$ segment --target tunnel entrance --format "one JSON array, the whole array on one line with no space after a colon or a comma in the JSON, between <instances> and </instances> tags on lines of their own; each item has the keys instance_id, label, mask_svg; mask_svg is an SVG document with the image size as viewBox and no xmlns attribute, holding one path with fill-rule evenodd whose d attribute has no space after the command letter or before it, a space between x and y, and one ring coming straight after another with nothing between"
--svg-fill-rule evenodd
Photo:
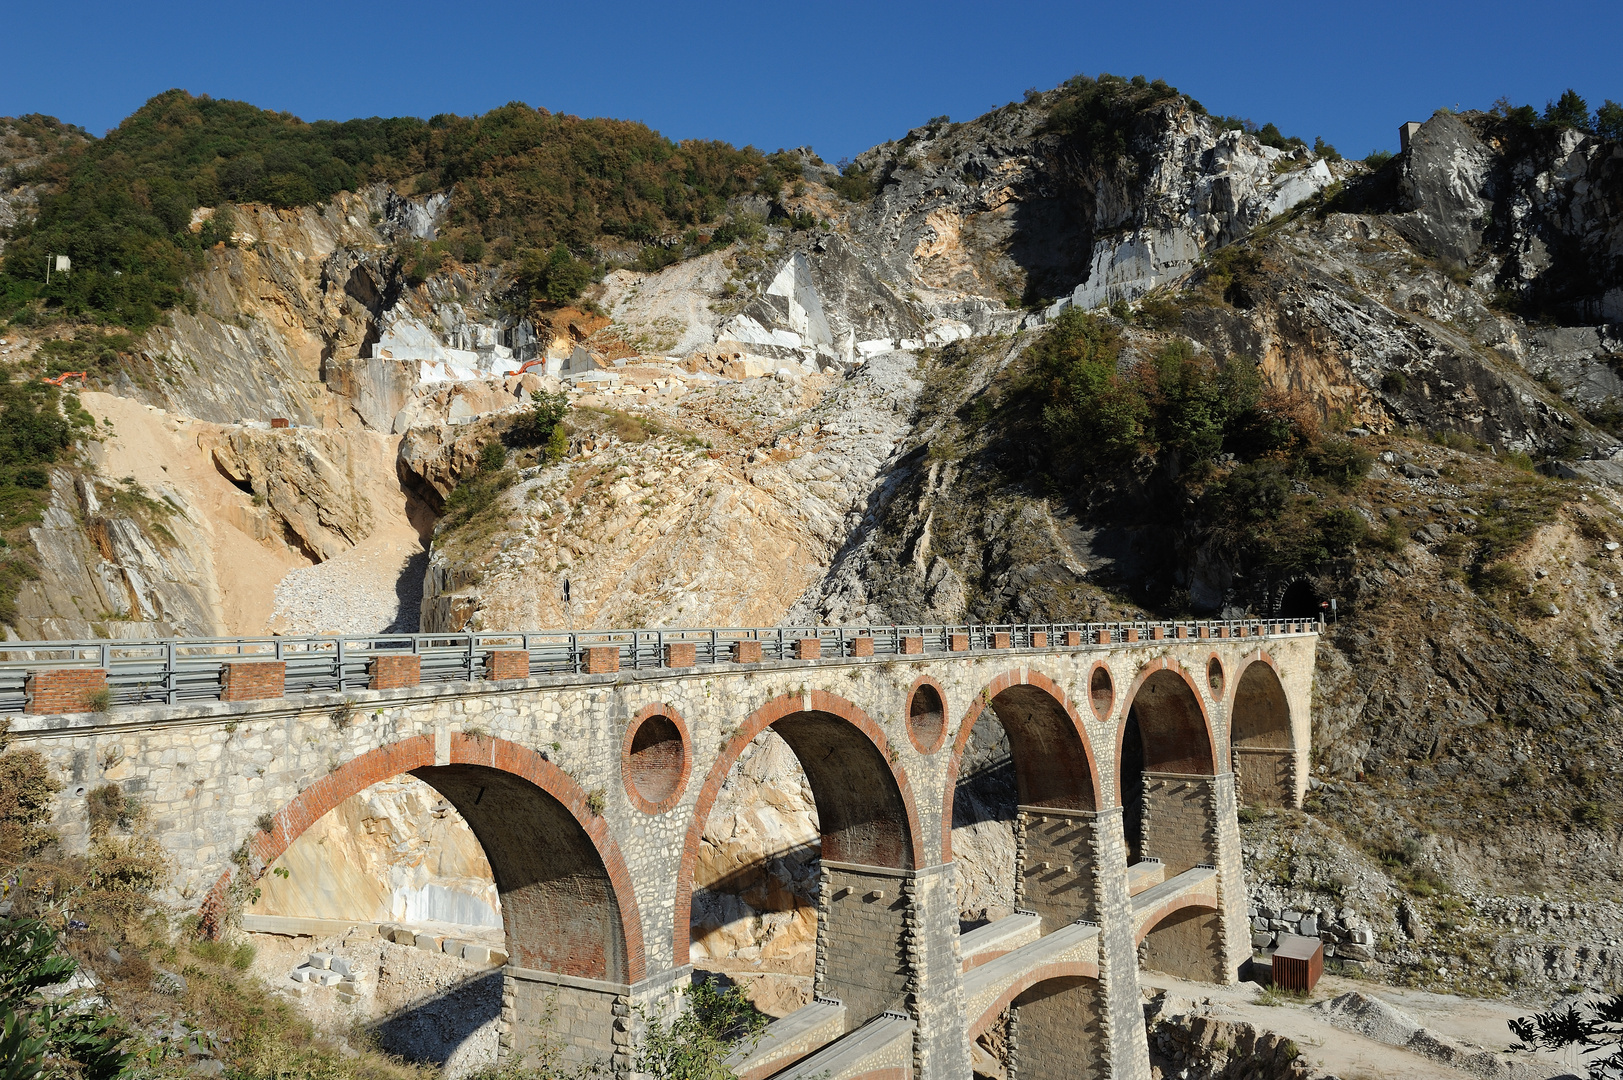
<instances>
[{"instance_id":1,"label":"tunnel entrance","mask_svg":"<svg viewBox=\"0 0 1623 1080\"><path fill-rule=\"evenodd\" d=\"M1321 598L1311 584L1305 580L1298 580L1289 584L1282 593L1275 613L1283 618L1311 620L1319 618Z\"/></svg>"}]
</instances>

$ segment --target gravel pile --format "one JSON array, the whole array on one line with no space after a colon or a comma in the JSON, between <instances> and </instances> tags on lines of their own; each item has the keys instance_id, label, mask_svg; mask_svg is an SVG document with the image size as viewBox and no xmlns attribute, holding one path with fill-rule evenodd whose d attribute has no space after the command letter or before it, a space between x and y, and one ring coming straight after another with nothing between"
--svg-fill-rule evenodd
<instances>
[{"instance_id":1,"label":"gravel pile","mask_svg":"<svg viewBox=\"0 0 1623 1080\"><path fill-rule=\"evenodd\" d=\"M403 560L396 552L365 554L353 553L289 573L277 584L271 626L284 635L328 634L362 634L418 631L427 552L418 552Z\"/></svg>"}]
</instances>

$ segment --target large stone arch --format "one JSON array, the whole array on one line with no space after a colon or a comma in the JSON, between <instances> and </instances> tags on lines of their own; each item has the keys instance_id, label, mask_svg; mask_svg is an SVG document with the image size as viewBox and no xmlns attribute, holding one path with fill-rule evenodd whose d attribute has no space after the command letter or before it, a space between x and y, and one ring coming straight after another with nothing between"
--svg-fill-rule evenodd
<instances>
[{"instance_id":1,"label":"large stone arch","mask_svg":"<svg viewBox=\"0 0 1623 1080\"><path fill-rule=\"evenodd\" d=\"M1139 949L1141 967L1195 982L1227 982L1221 914L1210 898L1184 896L1172 899L1145 918L1135 936Z\"/></svg>"},{"instance_id":2,"label":"large stone arch","mask_svg":"<svg viewBox=\"0 0 1623 1080\"><path fill-rule=\"evenodd\" d=\"M1235 679L1228 711L1230 747L1239 800L1255 805L1293 805L1296 791L1295 750L1291 710L1273 657L1264 649L1243 658Z\"/></svg>"},{"instance_id":3,"label":"large stone arch","mask_svg":"<svg viewBox=\"0 0 1623 1080\"><path fill-rule=\"evenodd\" d=\"M1008 1003L1016 1023L1017 1043L1014 1054L1015 1074L1028 1080L1092 1080L1110 1075L1107 1047L1109 1041L1103 1025L1105 1006L1096 966L1079 962L1040 968L1022 980L1017 993L1009 995Z\"/></svg>"},{"instance_id":4,"label":"large stone arch","mask_svg":"<svg viewBox=\"0 0 1623 1080\"><path fill-rule=\"evenodd\" d=\"M978 693L960 722L946 772L942 820L943 863L951 860L952 805L962 757L974 726L989 705L1009 734L1021 804L1079 811L1101 810L1103 794L1096 761L1084 724L1062 688L1041 673L1022 669L1001 674Z\"/></svg>"},{"instance_id":5,"label":"large stone arch","mask_svg":"<svg viewBox=\"0 0 1623 1080\"><path fill-rule=\"evenodd\" d=\"M1128 691L1117 732L1117 796L1124 809L1124 829L1130 858L1153 857L1164 862L1169 876L1215 859L1217 823L1212 808L1212 779L1217 773L1217 739L1196 683L1173 657L1161 657L1144 664Z\"/></svg>"},{"instance_id":6,"label":"large stone arch","mask_svg":"<svg viewBox=\"0 0 1623 1080\"><path fill-rule=\"evenodd\" d=\"M1217 741L1197 684L1175 659L1164 657L1148 662L1138 673L1128 691L1117 732L1117 758L1118 762L1129 722L1135 719L1144 735L1145 767L1147 771L1208 776L1216 773ZM1121 796L1121 775L1117 772L1117 797Z\"/></svg>"},{"instance_id":7,"label":"large stone arch","mask_svg":"<svg viewBox=\"0 0 1623 1080\"><path fill-rule=\"evenodd\" d=\"M990 892L960 889L960 911L972 917L997 917L995 909L1024 908L1040 914L1044 932L1050 932L1081 918L1098 919L1098 812L1102 795L1097 766L1084 724L1062 688L1039 672L1022 669L1000 674L973 699L959 726L945 776L942 809L942 845L945 859L953 859L952 830L957 819L955 801L960 792L959 777L975 725L989 714L1007 738L1014 779L1013 805L1007 805L1008 787L1000 785L999 806L980 806L980 813L995 809L999 817L979 823L1002 830L1002 814L1009 814L1010 846L993 843L982 848L979 872L958 879L990 882ZM1009 860L999 853L1011 850L1020 854Z\"/></svg>"},{"instance_id":8,"label":"large stone arch","mask_svg":"<svg viewBox=\"0 0 1623 1080\"><path fill-rule=\"evenodd\" d=\"M770 727L787 742L800 761L813 791L822 837L822 861L913 871L922 852L922 832L915 800L906 772L897 764L884 731L853 703L822 690L777 697L749 714L723 746L701 787L693 810L678 873L674 910L674 961L679 966L689 961L692 884L706 822L728 773L752 740Z\"/></svg>"},{"instance_id":9,"label":"large stone arch","mask_svg":"<svg viewBox=\"0 0 1623 1080\"><path fill-rule=\"evenodd\" d=\"M453 733L445 755L436 756L433 735L415 736L362 754L314 782L271 818L269 829L257 831L248 842L253 867L260 874L316 821L351 796L382 780L409 773L434 787L462 815L485 850L501 897L510 961L514 967L622 985L638 982L647 972L638 904L627 867L605 820L590 810L587 793L566 773L534 751L502 739ZM229 883L229 871L215 888L222 902Z\"/></svg>"}]
</instances>

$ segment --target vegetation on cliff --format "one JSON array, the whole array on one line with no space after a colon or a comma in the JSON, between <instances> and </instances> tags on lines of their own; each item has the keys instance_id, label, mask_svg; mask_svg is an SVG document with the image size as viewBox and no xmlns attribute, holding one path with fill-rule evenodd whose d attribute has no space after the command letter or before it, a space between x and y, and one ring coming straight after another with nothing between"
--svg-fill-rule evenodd
<instances>
[{"instance_id":1,"label":"vegetation on cliff","mask_svg":"<svg viewBox=\"0 0 1623 1080\"><path fill-rule=\"evenodd\" d=\"M0 278L0 316L31 319L37 299L44 311L142 329L160 320L166 310L187 300L185 283L209 245L231 241L234 227L225 215L194 224L194 210L236 202L264 203L281 208L316 204L376 181L392 182L409 191L451 191L448 226L436 242L413 254L433 273L440 259L512 261L535 268L523 281L540 299L567 300L586 280L565 260L560 275L556 251L587 261L603 241L659 246L686 230L720 222L730 198L753 191L775 194L798 165L783 156L706 140L672 142L638 122L578 118L512 103L479 116L305 122L288 114L174 90L155 97L101 140L70 143L12 180L45 185L37 216L15 227ZM61 254L74 259L70 274L47 273L46 256Z\"/></svg>"}]
</instances>

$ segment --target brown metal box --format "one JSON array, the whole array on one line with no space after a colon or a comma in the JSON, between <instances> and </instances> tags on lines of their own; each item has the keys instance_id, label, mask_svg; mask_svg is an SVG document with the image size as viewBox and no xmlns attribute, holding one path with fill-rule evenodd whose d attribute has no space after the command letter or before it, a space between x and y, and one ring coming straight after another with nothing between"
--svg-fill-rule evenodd
<instances>
[{"instance_id":1,"label":"brown metal box","mask_svg":"<svg viewBox=\"0 0 1623 1080\"><path fill-rule=\"evenodd\" d=\"M1319 938L1281 934L1272 959L1272 982L1279 988L1301 992L1313 990L1323 973L1323 943Z\"/></svg>"}]
</instances>

